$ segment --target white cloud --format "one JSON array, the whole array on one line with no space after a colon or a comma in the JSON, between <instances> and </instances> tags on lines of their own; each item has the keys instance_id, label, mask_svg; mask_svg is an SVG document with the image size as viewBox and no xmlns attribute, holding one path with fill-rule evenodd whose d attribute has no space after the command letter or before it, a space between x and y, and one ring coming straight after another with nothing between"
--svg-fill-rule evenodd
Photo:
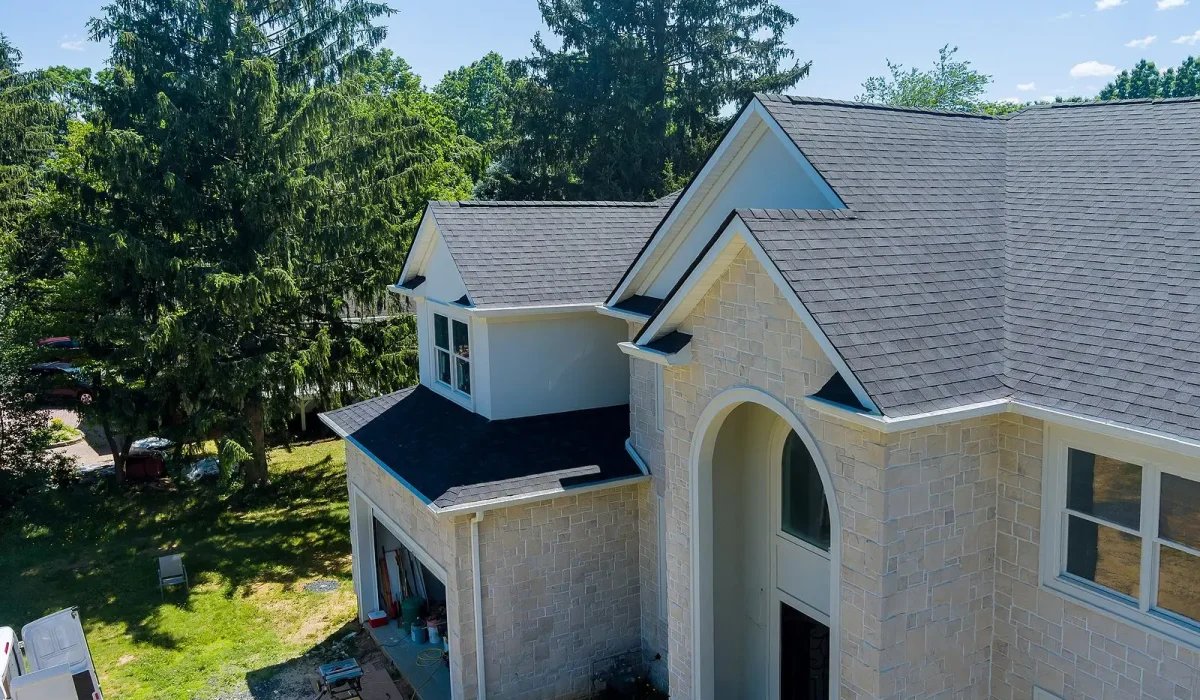
<instances>
[{"instance_id":1,"label":"white cloud","mask_svg":"<svg viewBox=\"0 0 1200 700\"><path fill-rule=\"evenodd\" d=\"M1101 11L1114 8L1126 4L1126 0L1095 0L1096 11Z\"/></svg>"},{"instance_id":2,"label":"white cloud","mask_svg":"<svg viewBox=\"0 0 1200 700\"><path fill-rule=\"evenodd\" d=\"M1141 39L1132 40L1124 45L1129 48L1145 48L1156 41L1157 37L1156 35L1149 35Z\"/></svg>"},{"instance_id":3,"label":"white cloud","mask_svg":"<svg viewBox=\"0 0 1200 700\"><path fill-rule=\"evenodd\" d=\"M1059 20L1063 20L1071 18L1074 14L1071 12L1064 12L1056 15L1054 19Z\"/></svg>"},{"instance_id":4,"label":"white cloud","mask_svg":"<svg viewBox=\"0 0 1200 700\"><path fill-rule=\"evenodd\" d=\"M1028 83L1023 83L1015 85L1018 91L1031 91L1037 88L1035 82L1030 82Z\"/></svg>"},{"instance_id":5,"label":"white cloud","mask_svg":"<svg viewBox=\"0 0 1200 700\"><path fill-rule=\"evenodd\" d=\"M1198 30L1191 35L1182 36L1172 41L1172 43L1194 45L1200 42L1200 30Z\"/></svg>"},{"instance_id":6,"label":"white cloud","mask_svg":"<svg viewBox=\"0 0 1200 700\"><path fill-rule=\"evenodd\" d=\"M1001 103L1012 104L1022 104L1023 100L1018 97L1006 97L999 100Z\"/></svg>"},{"instance_id":7,"label":"white cloud","mask_svg":"<svg viewBox=\"0 0 1200 700\"><path fill-rule=\"evenodd\" d=\"M1096 77L1110 77L1118 74L1118 70L1114 65L1104 64L1093 60L1077 64L1070 69L1070 76L1073 78Z\"/></svg>"},{"instance_id":8,"label":"white cloud","mask_svg":"<svg viewBox=\"0 0 1200 700\"><path fill-rule=\"evenodd\" d=\"M1188 0L1158 0L1156 4L1159 11L1166 10L1184 6L1188 4Z\"/></svg>"},{"instance_id":9,"label":"white cloud","mask_svg":"<svg viewBox=\"0 0 1200 700\"><path fill-rule=\"evenodd\" d=\"M71 51L85 51L85 40L81 39L77 40L68 40L65 36L63 40L59 45L60 48Z\"/></svg>"}]
</instances>

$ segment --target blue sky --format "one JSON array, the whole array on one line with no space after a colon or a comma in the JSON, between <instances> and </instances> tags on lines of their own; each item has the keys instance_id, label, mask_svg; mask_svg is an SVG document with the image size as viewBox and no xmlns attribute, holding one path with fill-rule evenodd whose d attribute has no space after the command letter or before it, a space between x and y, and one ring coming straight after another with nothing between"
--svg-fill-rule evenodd
<instances>
[{"instance_id":1,"label":"blue sky","mask_svg":"<svg viewBox=\"0 0 1200 700\"><path fill-rule=\"evenodd\" d=\"M853 98L865 78L885 71L885 58L908 65L929 66L943 43L960 46L959 57L970 60L976 68L995 77L988 95L994 99L1039 99L1054 95L1094 95L1116 70L1128 67L1141 57L1153 60L1161 67L1178 64L1185 56L1200 54L1200 0L1008 0L999 3L976 0L778 0L799 19L786 38L799 58L813 61L812 75L797 86L793 93L834 98ZM390 0L399 13L389 18L388 46L409 61L427 84L436 83L445 72L495 49L507 58L527 55L532 34L542 27L535 0ZM78 67L102 68L107 47L86 42L86 20L101 8L104 0L0 0L0 29L24 52L27 68L61 64Z\"/></svg>"}]
</instances>

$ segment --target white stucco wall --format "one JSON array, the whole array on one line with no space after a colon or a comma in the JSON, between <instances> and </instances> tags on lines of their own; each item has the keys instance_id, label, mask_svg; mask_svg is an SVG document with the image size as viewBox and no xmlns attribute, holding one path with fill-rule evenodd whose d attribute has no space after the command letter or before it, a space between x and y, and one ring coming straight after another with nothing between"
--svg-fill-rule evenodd
<instances>
[{"instance_id":1,"label":"white stucco wall","mask_svg":"<svg viewBox=\"0 0 1200 700\"><path fill-rule=\"evenodd\" d=\"M419 268L426 280L417 291L431 299L448 303L454 302L467 294L467 290L456 267L449 251L439 234L434 241L428 257Z\"/></svg>"},{"instance_id":2,"label":"white stucco wall","mask_svg":"<svg viewBox=\"0 0 1200 700\"><path fill-rule=\"evenodd\" d=\"M488 372L490 387L488 414L480 406L480 412L494 420L625 404L629 401L629 372L627 358L616 345L626 339L626 322L590 312L564 315L526 317L519 320L488 319L486 323Z\"/></svg>"},{"instance_id":3,"label":"white stucco wall","mask_svg":"<svg viewBox=\"0 0 1200 700\"><path fill-rule=\"evenodd\" d=\"M749 150L741 164L709 201L688 205L697 207L694 212L685 212L685 217L671 227L685 237L657 276L642 293L661 298L665 297L730 213L735 208L829 208L840 207L839 203L829 198L810 178L796 157L794 144L783 142L774 132L762 126L757 142L746 146Z\"/></svg>"}]
</instances>

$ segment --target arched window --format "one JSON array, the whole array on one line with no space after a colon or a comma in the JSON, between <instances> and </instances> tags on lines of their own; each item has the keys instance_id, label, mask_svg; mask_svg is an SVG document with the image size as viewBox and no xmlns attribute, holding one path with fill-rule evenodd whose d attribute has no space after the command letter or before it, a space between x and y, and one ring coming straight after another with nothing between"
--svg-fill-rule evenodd
<instances>
[{"instance_id":1,"label":"arched window","mask_svg":"<svg viewBox=\"0 0 1200 700\"><path fill-rule=\"evenodd\" d=\"M795 431L791 431L785 443L782 456L782 531L826 551L830 550L830 516L823 484L812 456L803 441Z\"/></svg>"}]
</instances>

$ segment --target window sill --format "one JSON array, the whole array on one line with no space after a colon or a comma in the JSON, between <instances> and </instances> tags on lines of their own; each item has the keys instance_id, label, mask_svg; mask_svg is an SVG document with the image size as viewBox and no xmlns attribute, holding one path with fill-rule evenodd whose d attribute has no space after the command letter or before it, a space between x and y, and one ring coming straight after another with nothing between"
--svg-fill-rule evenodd
<instances>
[{"instance_id":1,"label":"window sill","mask_svg":"<svg viewBox=\"0 0 1200 700\"><path fill-rule=\"evenodd\" d=\"M466 394L457 390L435 378L430 386L435 392L465 408L470 411L474 412L473 398L470 394Z\"/></svg>"},{"instance_id":2,"label":"window sill","mask_svg":"<svg viewBox=\"0 0 1200 700\"><path fill-rule=\"evenodd\" d=\"M1144 612L1133 602L1117 593L1110 593L1100 588L1057 575L1042 581L1041 588L1048 592L1062 597L1068 602L1077 604L1131 626L1142 632L1159 636L1200 653L1200 626L1189 624L1181 619L1176 619L1168 614L1155 611Z\"/></svg>"}]
</instances>

